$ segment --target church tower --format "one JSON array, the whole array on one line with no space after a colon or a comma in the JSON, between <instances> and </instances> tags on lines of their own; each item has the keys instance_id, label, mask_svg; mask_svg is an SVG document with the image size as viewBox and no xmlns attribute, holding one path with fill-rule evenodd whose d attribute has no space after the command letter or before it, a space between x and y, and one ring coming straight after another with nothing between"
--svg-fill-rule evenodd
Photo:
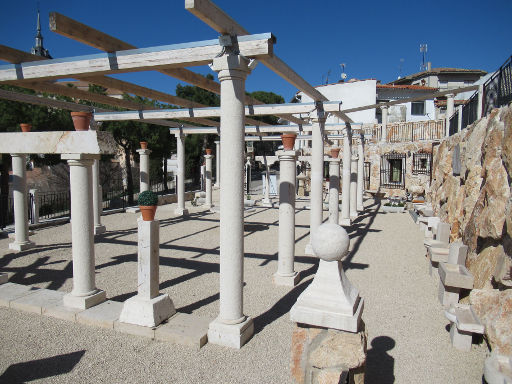
<instances>
[{"instance_id":1,"label":"church tower","mask_svg":"<svg viewBox=\"0 0 512 384\"><path fill-rule=\"evenodd\" d=\"M31 53L37 55L48 58L48 59L52 59L51 55L50 55L48 50L43 47L43 38L41 33L40 14L39 10L38 8L37 17L37 33L35 39L35 46L31 49Z\"/></svg>"}]
</instances>

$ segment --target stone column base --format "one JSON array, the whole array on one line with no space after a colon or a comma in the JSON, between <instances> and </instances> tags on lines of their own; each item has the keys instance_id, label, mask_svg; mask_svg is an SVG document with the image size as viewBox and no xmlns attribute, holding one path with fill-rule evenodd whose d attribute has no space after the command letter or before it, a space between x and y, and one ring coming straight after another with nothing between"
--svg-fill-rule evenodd
<instances>
[{"instance_id":1,"label":"stone column base","mask_svg":"<svg viewBox=\"0 0 512 384\"><path fill-rule=\"evenodd\" d=\"M363 212L364 211L364 207L361 205L359 206L357 206L357 211L359 212Z\"/></svg>"},{"instance_id":2,"label":"stone column base","mask_svg":"<svg viewBox=\"0 0 512 384\"><path fill-rule=\"evenodd\" d=\"M350 226L351 224L351 219L345 218L341 218L339 221L339 225L344 226Z\"/></svg>"},{"instance_id":3,"label":"stone column base","mask_svg":"<svg viewBox=\"0 0 512 384\"><path fill-rule=\"evenodd\" d=\"M0 284L3 284L8 282L8 274L6 273L0 273Z\"/></svg>"},{"instance_id":4,"label":"stone column base","mask_svg":"<svg viewBox=\"0 0 512 384\"><path fill-rule=\"evenodd\" d=\"M270 200L263 199L261 205L261 206L269 208L273 208L273 204L271 200L269 199Z\"/></svg>"},{"instance_id":5,"label":"stone column base","mask_svg":"<svg viewBox=\"0 0 512 384\"><path fill-rule=\"evenodd\" d=\"M208 335L208 342L214 344L225 346L227 347L240 349L252 336L254 332L254 325L251 317L247 317L244 322L236 324L226 324L217 319L216 319L209 324Z\"/></svg>"},{"instance_id":6,"label":"stone column base","mask_svg":"<svg viewBox=\"0 0 512 384\"><path fill-rule=\"evenodd\" d=\"M10 232L7 234L8 238L13 239L17 238L16 237L15 232ZM28 233L28 236L30 236L34 235L34 231L29 229L27 233Z\"/></svg>"},{"instance_id":7,"label":"stone column base","mask_svg":"<svg viewBox=\"0 0 512 384\"><path fill-rule=\"evenodd\" d=\"M36 244L30 241L29 241L21 243L14 241L16 242L10 243L9 244L9 249L20 252L21 251L27 250L33 248L35 245Z\"/></svg>"},{"instance_id":8,"label":"stone column base","mask_svg":"<svg viewBox=\"0 0 512 384\"><path fill-rule=\"evenodd\" d=\"M66 294L63 298L63 302L64 306L72 308L83 309L87 309L94 306L106 301L106 295L105 291L101 290L97 290L96 292L90 295L86 296L76 296L71 293Z\"/></svg>"},{"instance_id":9,"label":"stone column base","mask_svg":"<svg viewBox=\"0 0 512 384\"><path fill-rule=\"evenodd\" d=\"M356 214L351 214L350 217L351 221L357 219L358 217L358 215Z\"/></svg>"},{"instance_id":10,"label":"stone column base","mask_svg":"<svg viewBox=\"0 0 512 384\"><path fill-rule=\"evenodd\" d=\"M346 383L363 384L365 371L367 335L363 324L361 332L353 333L323 328L305 326L297 324L292 334L291 361L291 374L294 382L302 384L337 383Z\"/></svg>"},{"instance_id":11,"label":"stone column base","mask_svg":"<svg viewBox=\"0 0 512 384\"><path fill-rule=\"evenodd\" d=\"M314 256L314 254L311 243L308 243L305 248L304 254L305 253L307 255Z\"/></svg>"},{"instance_id":12,"label":"stone column base","mask_svg":"<svg viewBox=\"0 0 512 384\"><path fill-rule=\"evenodd\" d=\"M120 322L133 324L146 327L155 327L176 313L173 303L168 294L161 294L156 297L149 300L139 297L138 295L130 298L124 302L123 308L119 320Z\"/></svg>"},{"instance_id":13,"label":"stone column base","mask_svg":"<svg viewBox=\"0 0 512 384\"><path fill-rule=\"evenodd\" d=\"M294 274L287 276L280 275L276 272L273 276L273 282L275 285L292 287L296 286L299 281L300 281L300 275L296 272L294 272Z\"/></svg>"},{"instance_id":14,"label":"stone column base","mask_svg":"<svg viewBox=\"0 0 512 384\"><path fill-rule=\"evenodd\" d=\"M94 234L96 235L101 234L106 232L106 227L103 225L95 225L94 230Z\"/></svg>"},{"instance_id":15,"label":"stone column base","mask_svg":"<svg viewBox=\"0 0 512 384\"><path fill-rule=\"evenodd\" d=\"M184 208L184 209L178 207L178 208L175 209L174 214L177 216L188 216L189 214L189 213L188 209Z\"/></svg>"}]
</instances>

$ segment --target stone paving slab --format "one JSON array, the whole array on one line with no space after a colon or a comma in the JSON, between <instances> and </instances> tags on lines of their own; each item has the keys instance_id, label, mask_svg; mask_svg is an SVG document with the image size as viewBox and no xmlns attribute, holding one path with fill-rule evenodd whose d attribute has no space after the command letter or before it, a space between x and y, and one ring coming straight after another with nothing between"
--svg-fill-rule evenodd
<instances>
[{"instance_id":1,"label":"stone paving slab","mask_svg":"<svg viewBox=\"0 0 512 384\"><path fill-rule=\"evenodd\" d=\"M61 299L58 304L48 307L42 309L42 314L46 316L68 321L72 322L76 322L76 315L79 313L85 311L82 309L66 307L63 303Z\"/></svg>"},{"instance_id":2,"label":"stone paving slab","mask_svg":"<svg viewBox=\"0 0 512 384\"><path fill-rule=\"evenodd\" d=\"M43 308L51 307L57 305L59 302L62 303L62 298L66 293L57 291L45 289L40 289L35 292L12 301L11 300L10 307L12 308L24 311L38 314L42 314Z\"/></svg>"},{"instance_id":3,"label":"stone paving slab","mask_svg":"<svg viewBox=\"0 0 512 384\"><path fill-rule=\"evenodd\" d=\"M117 320L114 323L114 330L124 333L139 336L150 338L154 338L155 332L155 328L151 327L146 327L138 325L127 323L121 322Z\"/></svg>"},{"instance_id":4,"label":"stone paving slab","mask_svg":"<svg viewBox=\"0 0 512 384\"><path fill-rule=\"evenodd\" d=\"M22 297L33 293L39 289L37 288L8 282L4 284L0 285L0 306L9 307L11 301L18 299Z\"/></svg>"},{"instance_id":5,"label":"stone paving slab","mask_svg":"<svg viewBox=\"0 0 512 384\"><path fill-rule=\"evenodd\" d=\"M107 301L100 304L90 308L81 312L76 315L76 321L81 324L100 327L104 328L113 329L114 327L114 322L118 320L123 307L123 303L112 301Z\"/></svg>"},{"instance_id":6,"label":"stone paving slab","mask_svg":"<svg viewBox=\"0 0 512 384\"><path fill-rule=\"evenodd\" d=\"M206 318L184 313L177 313L166 322L155 330L155 340L168 341L173 343L195 347L195 348L199 349L207 343L207 337L208 327L212 319Z\"/></svg>"}]
</instances>

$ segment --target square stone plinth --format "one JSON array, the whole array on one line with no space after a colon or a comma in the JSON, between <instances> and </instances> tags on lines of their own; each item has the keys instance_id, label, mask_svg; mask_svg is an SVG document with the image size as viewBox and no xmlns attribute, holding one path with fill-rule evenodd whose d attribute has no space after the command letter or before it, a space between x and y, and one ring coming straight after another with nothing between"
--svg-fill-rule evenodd
<instances>
[{"instance_id":1,"label":"square stone plinth","mask_svg":"<svg viewBox=\"0 0 512 384\"><path fill-rule=\"evenodd\" d=\"M296 271L293 275L287 276L283 276L276 273L273 276L273 282L275 285L293 287L297 285L297 284L300 280L300 276Z\"/></svg>"},{"instance_id":2,"label":"square stone plinth","mask_svg":"<svg viewBox=\"0 0 512 384\"><path fill-rule=\"evenodd\" d=\"M24 311L38 314L42 314L44 308L52 307L60 303L62 303L62 299L65 293L46 289L40 289L35 292L12 301L11 300L10 307L12 308Z\"/></svg>"},{"instance_id":3,"label":"square stone plinth","mask_svg":"<svg viewBox=\"0 0 512 384\"><path fill-rule=\"evenodd\" d=\"M344 218L346 219L340 219L339 221L339 225L344 226L351 226L351 219L350 219Z\"/></svg>"},{"instance_id":4,"label":"square stone plinth","mask_svg":"<svg viewBox=\"0 0 512 384\"><path fill-rule=\"evenodd\" d=\"M16 242L10 243L9 244L9 249L12 250L19 252L33 248L36 245L32 242L27 242L19 243L15 241Z\"/></svg>"},{"instance_id":5,"label":"square stone plinth","mask_svg":"<svg viewBox=\"0 0 512 384\"><path fill-rule=\"evenodd\" d=\"M11 301L15 300L22 297L36 292L39 288L28 286L7 282L7 283L0 285L0 306L9 307Z\"/></svg>"},{"instance_id":6,"label":"square stone plinth","mask_svg":"<svg viewBox=\"0 0 512 384\"><path fill-rule=\"evenodd\" d=\"M208 339L208 330L211 319L199 317L195 315L183 313L177 313L164 324L163 324L155 330L155 340L166 341L182 345L190 346L199 349L207 343Z\"/></svg>"},{"instance_id":7,"label":"square stone plinth","mask_svg":"<svg viewBox=\"0 0 512 384\"><path fill-rule=\"evenodd\" d=\"M237 324L226 324L217 319L216 319L209 324L208 335L208 341L213 344L216 344L228 347L240 349L252 336L254 332L254 326L252 318L247 317L245 321Z\"/></svg>"},{"instance_id":8,"label":"square stone plinth","mask_svg":"<svg viewBox=\"0 0 512 384\"><path fill-rule=\"evenodd\" d=\"M0 284L3 284L8 282L8 274L6 273L0 273Z\"/></svg>"},{"instance_id":9,"label":"square stone plinth","mask_svg":"<svg viewBox=\"0 0 512 384\"><path fill-rule=\"evenodd\" d=\"M175 209L174 214L177 216L188 216L189 214L189 213L188 209L182 209L178 207L178 208Z\"/></svg>"},{"instance_id":10,"label":"square stone plinth","mask_svg":"<svg viewBox=\"0 0 512 384\"><path fill-rule=\"evenodd\" d=\"M161 294L151 300L144 299L139 296L138 295L130 298L124 302L122 311L119 318L120 322L133 324L145 327L155 327L177 312L168 294Z\"/></svg>"},{"instance_id":11,"label":"square stone plinth","mask_svg":"<svg viewBox=\"0 0 512 384\"><path fill-rule=\"evenodd\" d=\"M101 290L97 290L97 292L91 295L87 296L75 296L71 293L66 294L63 298L63 304L68 307L73 308L84 310L99 304L106 300L106 293Z\"/></svg>"},{"instance_id":12,"label":"square stone plinth","mask_svg":"<svg viewBox=\"0 0 512 384\"><path fill-rule=\"evenodd\" d=\"M97 235L102 234L106 232L106 227L103 225L95 225L94 230L94 234Z\"/></svg>"},{"instance_id":13,"label":"square stone plinth","mask_svg":"<svg viewBox=\"0 0 512 384\"><path fill-rule=\"evenodd\" d=\"M101 327L110 329L114 329L114 322L118 320L120 315L123 308L123 303L119 302L111 301L106 301L102 303L79 313L76 316L76 322L87 325Z\"/></svg>"}]
</instances>

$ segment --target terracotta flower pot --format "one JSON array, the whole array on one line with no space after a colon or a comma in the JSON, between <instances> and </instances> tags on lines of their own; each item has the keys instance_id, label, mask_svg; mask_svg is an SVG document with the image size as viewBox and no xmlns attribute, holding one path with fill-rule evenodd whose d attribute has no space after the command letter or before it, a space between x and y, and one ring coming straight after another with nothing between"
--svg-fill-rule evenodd
<instances>
[{"instance_id":1,"label":"terracotta flower pot","mask_svg":"<svg viewBox=\"0 0 512 384\"><path fill-rule=\"evenodd\" d=\"M212 153L212 149L207 148L205 151L206 151L206 155L211 155Z\"/></svg>"},{"instance_id":2,"label":"terracotta flower pot","mask_svg":"<svg viewBox=\"0 0 512 384\"><path fill-rule=\"evenodd\" d=\"M71 112L71 116L73 121L74 127L76 131L85 131L89 130L90 120L91 122L92 117L92 113L90 112Z\"/></svg>"},{"instance_id":3,"label":"terracotta flower pot","mask_svg":"<svg viewBox=\"0 0 512 384\"><path fill-rule=\"evenodd\" d=\"M147 149L148 145L148 143L144 141L141 141L140 144L141 149Z\"/></svg>"},{"instance_id":4,"label":"terracotta flower pot","mask_svg":"<svg viewBox=\"0 0 512 384\"><path fill-rule=\"evenodd\" d=\"M331 148L330 153L332 158L338 158L339 152L340 152L340 148Z\"/></svg>"},{"instance_id":5,"label":"terracotta flower pot","mask_svg":"<svg viewBox=\"0 0 512 384\"><path fill-rule=\"evenodd\" d=\"M290 134L282 134L281 137L284 149L285 150L287 151L292 150L294 149L294 145L296 138L297 135L292 133L288 133Z\"/></svg>"},{"instance_id":6,"label":"terracotta flower pot","mask_svg":"<svg viewBox=\"0 0 512 384\"><path fill-rule=\"evenodd\" d=\"M144 221L153 221L154 219L157 207L156 205L154 206L139 206L139 208L141 212L143 220Z\"/></svg>"},{"instance_id":7,"label":"terracotta flower pot","mask_svg":"<svg viewBox=\"0 0 512 384\"><path fill-rule=\"evenodd\" d=\"M31 130L31 126L32 128L31 124L21 123L20 122L20 127L23 133L24 132L30 132Z\"/></svg>"}]
</instances>

